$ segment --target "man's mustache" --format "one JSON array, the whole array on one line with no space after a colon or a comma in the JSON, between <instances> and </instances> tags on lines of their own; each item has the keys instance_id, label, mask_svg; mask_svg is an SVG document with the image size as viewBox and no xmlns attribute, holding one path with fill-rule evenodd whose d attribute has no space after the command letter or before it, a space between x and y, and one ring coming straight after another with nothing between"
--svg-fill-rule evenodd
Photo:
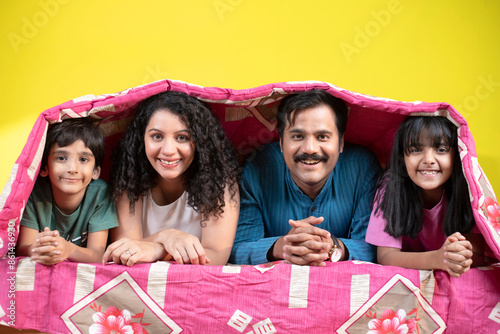
<instances>
[{"instance_id":1,"label":"man's mustache","mask_svg":"<svg viewBox=\"0 0 500 334\"><path fill-rule=\"evenodd\" d=\"M315 154L308 154L302 153L304 154L298 154L294 156L294 162L298 162L306 160L310 160L327 161L328 159L329 158L325 155Z\"/></svg>"}]
</instances>

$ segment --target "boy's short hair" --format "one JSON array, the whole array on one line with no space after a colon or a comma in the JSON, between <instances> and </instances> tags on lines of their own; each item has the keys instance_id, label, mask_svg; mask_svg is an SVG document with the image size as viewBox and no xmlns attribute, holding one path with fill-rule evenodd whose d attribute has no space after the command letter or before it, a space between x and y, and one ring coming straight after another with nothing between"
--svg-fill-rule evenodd
<instances>
[{"instance_id":1,"label":"boy's short hair","mask_svg":"<svg viewBox=\"0 0 500 334\"><path fill-rule=\"evenodd\" d=\"M104 137L101 131L94 125L95 119L88 117L81 117L83 118L66 119L61 122L50 125L48 131L43 155L41 168L43 169L47 164L48 155L52 147L56 144L60 147L69 146L78 140L82 140L86 147L90 149L95 159L95 164L94 169L101 166L104 158Z\"/></svg>"}]
</instances>

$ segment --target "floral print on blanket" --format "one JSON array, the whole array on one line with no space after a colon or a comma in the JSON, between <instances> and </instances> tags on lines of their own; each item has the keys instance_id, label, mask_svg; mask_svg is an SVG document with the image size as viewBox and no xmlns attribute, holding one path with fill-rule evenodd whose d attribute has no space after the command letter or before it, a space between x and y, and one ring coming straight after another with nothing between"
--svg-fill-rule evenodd
<instances>
[{"instance_id":1,"label":"floral print on blanket","mask_svg":"<svg viewBox=\"0 0 500 334\"><path fill-rule=\"evenodd\" d=\"M408 334L415 333L416 327L416 322L420 319L407 319L407 315L403 309L399 309L396 313L392 309L388 309L383 312L381 318L377 319L376 312L374 314L370 311L365 315L371 319L368 324L369 330L366 334ZM417 312L417 307L410 312L409 311L408 316Z\"/></svg>"},{"instance_id":2,"label":"floral print on blanket","mask_svg":"<svg viewBox=\"0 0 500 334\"><path fill-rule=\"evenodd\" d=\"M120 310L114 306L109 306L104 313L101 310L101 305L97 306L95 302L90 305L90 308L96 311L91 318L95 322L90 326L89 331L90 334L149 334L143 326L148 326L151 324L142 322L144 317L145 309L140 313L132 316L130 312L126 309ZM132 322L132 318L140 318L140 322Z\"/></svg>"},{"instance_id":3,"label":"floral print on blanket","mask_svg":"<svg viewBox=\"0 0 500 334\"><path fill-rule=\"evenodd\" d=\"M495 230L496 232L500 234L500 209L499 205L493 198L487 197L484 202L488 215L488 220L491 225Z\"/></svg>"}]
</instances>

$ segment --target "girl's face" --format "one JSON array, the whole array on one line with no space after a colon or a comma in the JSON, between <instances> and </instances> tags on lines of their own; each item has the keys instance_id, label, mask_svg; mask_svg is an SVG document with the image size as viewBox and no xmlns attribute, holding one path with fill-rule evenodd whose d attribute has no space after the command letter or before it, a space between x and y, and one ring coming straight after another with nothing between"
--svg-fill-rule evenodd
<instances>
[{"instance_id":1,"label":"girl's face","mask_svg":"<svg viewBox=\"0 0 500 334\"><path fill-rule=\"evenodd\" d=\"M443 139L439 146L435 147L434 141L426 137L425 132L420 137L420 144L416 147L410 147L409 151L404 157L407 173L412 181L423 190L424 199L429 198L440 199L443 190L443 186L450 177L453 171L454 151Z\"/></svg>"},{"instance_id":2,"label":"girl's face","mask_svg":"<svg viewBox=\"0 0 500 334\"><path fill-rule=\"evenodd\" d=\"M190 131L178 115L176 115L165 109L160 109L153 114L146 128L144 138L146 156L153 167L158 173L162 180L167 181L177 181L182 182L182 175L190 166L194 158L195 148Z\"/></svg>"}]
</instances>

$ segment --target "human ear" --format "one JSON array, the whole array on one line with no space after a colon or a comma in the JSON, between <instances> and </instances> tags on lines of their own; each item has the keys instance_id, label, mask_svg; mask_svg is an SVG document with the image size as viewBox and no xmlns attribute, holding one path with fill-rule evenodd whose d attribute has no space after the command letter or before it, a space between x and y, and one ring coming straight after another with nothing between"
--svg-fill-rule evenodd
<instances>
[{"instance_id":1,"label":"human ear","mask_svg":"<svg viewBox=\"0 0 500 334\"><path fill-rule=\"evenodd\" d=\"M101 167L96 167L93 172L92 177L93 180L97 180L99 178L101 170Z\"/></svg>"},{"instance_id":2,"label":"human ear","mask_svg":"<svg viewBox=\"0 0 500 334\"><path fill-rule=\"evenodd\" d=\"M343 134L339 145L339 153L342 153L343 152L344 144L344 136Z\"/></svg>"},{"instance_id":3,"label":"human ear","mask_svg":"<svg viewBox=\"0 0 500 334\"><path fill-rule=\"evenodd\" d=\"M40 170L39 175L43 177L44 177L48 176L49 173L48 168L46 165L44 168Z\"/></svg>"}]
</instances>

